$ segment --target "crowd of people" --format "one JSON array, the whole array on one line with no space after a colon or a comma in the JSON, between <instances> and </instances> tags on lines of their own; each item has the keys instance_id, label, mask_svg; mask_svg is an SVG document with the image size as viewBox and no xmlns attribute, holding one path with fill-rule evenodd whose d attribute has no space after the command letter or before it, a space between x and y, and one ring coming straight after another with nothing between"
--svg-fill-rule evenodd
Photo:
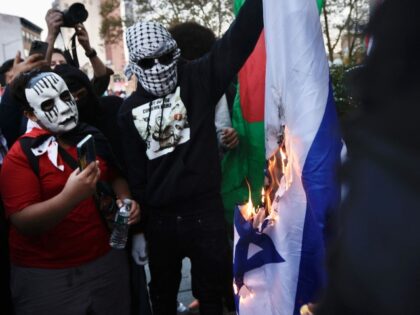
<instances>
[{"instance_id":1,"label":"crowd of people","mask_svg":"<svg viewBox=\"0 0 420 315\"><path fill-rule=\"evenodd\" d=\"M9 314L146 314L173 314L186 308L177 300L182 259L189 256L192 265L193 293L197 299L190 308L200 309L201 314L222 314L224 305L230 310L234 310L230 262L231 250L226 229L220 192L220 159L224 152L238 146L238 137L230 122L230 113L233 96L231 82L253 48L262 26L261 1L249 1L237 23L217 44L213 31L196 23L181 24L172 30L174 37L160 23L140 22L128 29L126 35L130 56L126 74L139 82L137 90L126 99L107 91L112 71L105 66L90 44L88 34L82 23L75 25L76 38L92 64L94 76L91 80L78 68L70 54L53 47L63 23L63 13L51 9L46 13L48 50L45 55L33 54L23 60L18 51L15 59L6 61L1 68L4 89L0 104L2 157L0 182L2 201L2 272L9 281L3 282L8 302L3 309ZM129 219L131 237L126 251L111 249L109 245L109 231L98 208L98 183L106 183L117 200L133 199ZM97 159L82 171L72 164L78 159L76 145L88 134L94 135ZM239 32L248 16L260 20L253 28L254 37L248 38ZM149 262L151 281L148 291L144 267ZM233 45L231 36L243 42L242 46ZM207 78L207 84L194 79L202 71L201 78ZM203 158L207 160L205 169L198 169Z\"/></svg>"},{"instance_id":2,"label":"crowd of people","mask_svg":"<svg viewBox=\"0 0 420 315\"><path fill-rule=\"evenodd\" d=\"M235 310L232 283L232 229L227 227L220 190L221 182L220 159L227 150L234 150L239 144L238 134L230 123L235 77L253 50L263 29L263 9L261 0L246 0L233 24L221 38L217 39L211 30L194 22L181 23L168 29L156 22L138 22L126 29L125 36L129 54L126 76L137 81L137 89L130 95L113 95L108 90L112 70L106 67L90 44L88 33L82 23L75 26L76 36L92 65L94 77L90 79L71 59L68 54L53 47L64 20L61 12L51 9L46 13L48 49L46 55L34 54L23 60L19 51L14 59L5 61L0 69L4 88L0 106L0 178L1 210L0 225L2 289L4 301L0 307L3 314L109 314L174 315L184 308L177 299L181 278L182 261L186 256L191 260L192 290L195 300L190 307L205 315L218 315ZM365 66L355 77L362 106L358 116L343 128L349 149L348 163L343 171L349 190L336 225L338 238L331 241L328 284L323 298L310 308L317 314L418 314L417 261L418 174L415 167L418 107L417 40L420 24L411 14L420 4L410 0L387 0L369 26L375 44ZM130 237L126 250L112 249L109 244L110 230L100 210L100 187L105 187L118 204L127 198L132 200L129 219ZM82 170L73 164L78 160L77 145L88 133L94 137L97 159ZM147 284L144 267L148 263L152 280ZM389 233L394 227L400 235L395 238ZM403 273L394 270L394 266L404 269ZM395 250L391 254L382 244Z\"/></svg>"}]
</instances>

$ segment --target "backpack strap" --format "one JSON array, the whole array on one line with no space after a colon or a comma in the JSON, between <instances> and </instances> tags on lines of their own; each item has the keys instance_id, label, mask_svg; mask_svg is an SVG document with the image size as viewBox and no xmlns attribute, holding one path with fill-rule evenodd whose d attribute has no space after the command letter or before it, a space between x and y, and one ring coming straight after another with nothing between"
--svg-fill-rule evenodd
<instances>
[{"instance_id":1,"label":"backpack strap","mask_svg":"<svg viewBox=\"0 0 420 315\"><path fill-rule=\"evenodd\" d=\"M26 156L30 166L31 166L32 171L33 170L37 177L39 177L39 157L34 155L31 149L31 146L33 142L33 138L25 137L18 140L21 146L22 150Z\"/></svg>"},{"instance_id":2,"label":"backpack strap","mask_svg":"<svg viewBox=\"0 0 420 315\"><path fill-rule=\"evenodd\" d=\"M63 160L74 170L79 167L78 162L65 150L62 146L58 145L58 151Z\"/></svg>"},{"instance_id":3,"label":"backpack strap","mask_svg":"<svg viewBox=\"0 0 420 315\"><path fill-rule=\"evenodd\" d=\"M28 160L29 164L36 175L39 177L39 156L34 155L31 149L32 143L33 145L34 140L33 138L25 137L20 139L19 140L22 150L26 156ZM76 160L64 149L60 146L58 146L58 150L59 154L62 158L73 170L77 168L78 164Z\"/></svg>"}]
</instances>

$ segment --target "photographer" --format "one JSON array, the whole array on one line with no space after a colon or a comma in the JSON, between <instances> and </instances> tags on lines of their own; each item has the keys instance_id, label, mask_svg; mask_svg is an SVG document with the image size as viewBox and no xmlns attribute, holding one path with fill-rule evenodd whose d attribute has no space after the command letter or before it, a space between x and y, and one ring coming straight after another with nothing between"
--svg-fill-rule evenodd
<instances>
[{"instance_id":1,"label":"photographer","mask_svg":"<svg viewBox=\"0 0 420 315\"><path fill-rule=\"evenodd\" d=\"M107 68L98 56L95 50L91 47L88 34L82 23L78 23L74 25L76 33L77 40L84 50L87 57L88 57L93 69L94 75L92 82L96 96L101 96L106 91L110 81L110 77L113 73L112 69ZM45 18L48 28L48 33L46 41L49 45L49 47L46 56L47 61L50 63L53 69L58 59L62 64L64 59L68 63L70 63L64 54L58 51L54 49L54 44L60 31L60 27L64 26L63 12L53 9L48 10Z\"/></svg>"}]
</instances>

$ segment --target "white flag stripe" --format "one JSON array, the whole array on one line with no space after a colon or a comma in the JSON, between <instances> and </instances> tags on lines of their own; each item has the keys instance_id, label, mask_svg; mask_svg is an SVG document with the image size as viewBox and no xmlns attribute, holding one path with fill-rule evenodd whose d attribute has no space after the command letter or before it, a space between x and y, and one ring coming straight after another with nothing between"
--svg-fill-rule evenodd
<instances>
[{"instance_id":1,"label":"white flag stripe","mask_svg":"<svg viewBox=\"0 0 420 315\"><path fill-rule=\"evenodd\" d=\"M284 261L275 263L269 263L245 273L244 283L253 293L253 298L240 299L239 310L240 315L289 315L298 314L299 304L316 291L316 285L322 277L318 271L323 255L322 229L317 218L325 212L325 205L317 199L320 195L318 188L310 187L311 192L304 190L302 173L319 178L319 174L311 174L318 164L316 159L323 156L320 152L331 147L331 154L326 154L328 162L335 160L335 154L339 159L339 153L336 149L336 136L325 139L323 133L319 133L321 126L323 131L328 130L328 123L335 109L330 106L329 115L325 116L330 95L329 86L329 69L324 47L317 5L315 0L264 0L264 15L267 61L265 107L266 159L278 150L278 137L285 124L286 151L288 155L289 179L290 185L274 207L278 215L274 224L267 227L261 232L271 239L275 247L273 251L278 253ZM241 227L235 219L235 246L242 239L236 230ZM303 254L309 254L316 265L313 269L306 255L303 261ZM320 207L315 209L308 201L309 195ZM319 162L322 171L332 169ZM306 165L309 152L311 152L310 166ZM330 184L320 181L324 190ZM308 244L303 253L303 243ZM313 237L313 242L306 242ZM296 293L301 292L298 299ZM309 225L311 229L305 230Z\"/></svg>"}]
</instances>

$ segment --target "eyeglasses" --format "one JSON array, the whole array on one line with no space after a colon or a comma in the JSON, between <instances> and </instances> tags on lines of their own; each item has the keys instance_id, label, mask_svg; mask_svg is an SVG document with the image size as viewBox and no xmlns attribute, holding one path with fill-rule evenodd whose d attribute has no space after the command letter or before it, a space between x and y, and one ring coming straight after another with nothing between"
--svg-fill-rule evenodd
<instances>
[{"instance_id":1,"label":"eyeglasses","mask_svg":"<svg viewBox=\"0 0 420 315\"><path fill-rule=\"evenodd\" d=\"M171 51L167 53L156 58L146 58L142 59L137 62L138 66L145 70L151 69L157 62L163 65L168 65L173 61L174 57L174 51Z\"/></svg>"}]
</instances>

